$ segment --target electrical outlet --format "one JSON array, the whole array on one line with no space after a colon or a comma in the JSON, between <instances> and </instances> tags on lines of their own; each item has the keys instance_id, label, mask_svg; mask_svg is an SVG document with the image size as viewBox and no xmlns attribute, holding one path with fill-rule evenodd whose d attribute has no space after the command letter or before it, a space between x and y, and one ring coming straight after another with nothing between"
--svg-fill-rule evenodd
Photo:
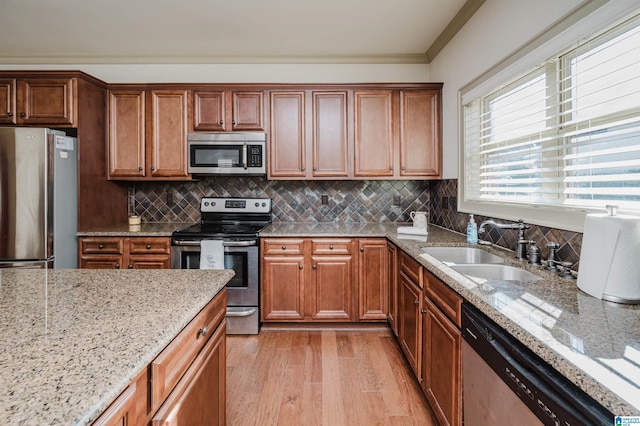
<instances>
[{"instance_id":1,"label":"electrical outlet","mask_svg":"<svg viewBox=\"0 0 640 426\"><path fill-rule=\"evenodd\" d=\"M168 191L166 197L166 202L167 206L172 206L174 203L173 193L172 191Z\"/></svg>"},{"instance_id":2,"label":"electrical outlet","mask_svg":"<svg viewBox=\"0 0 640 426\"><path fill-rule=\"evenodd\" d=\"M443 196L441 202L442 208L445 210L449 210L450 206L449 205L449 197L447 196Z\"/></svg>"},{"instance_id":3,"label":"electrical outlet","mask_svg":"<svg viewBox=\"0 0 640 426\"><path fill-rule=\"evenodd\" d=\"M457 197L455 196L451 196L453 197L449 197L449 208L453 210L457 210Z\"/></svg>"},{"instance_id":4,"label":"electrical outlet","mask_svg":"<svg viewBox=\"0 0 640 426\"><path fill-rule=\"evenodd\" d=\"M395 195L394 198L393 204L396 206L400 206L401 204L401 196L399 195Z\"/></svg>"},{"instance_id":5,"label":"electrical outlet","mask_svg":"<svg viewBox=\"0 0 640 426\"><path fill-rule=\"evenodd\" d=\"M328 195L324 194L321 197L321 204L324 205L328 205Z\"/></svg>"}]
</instances>

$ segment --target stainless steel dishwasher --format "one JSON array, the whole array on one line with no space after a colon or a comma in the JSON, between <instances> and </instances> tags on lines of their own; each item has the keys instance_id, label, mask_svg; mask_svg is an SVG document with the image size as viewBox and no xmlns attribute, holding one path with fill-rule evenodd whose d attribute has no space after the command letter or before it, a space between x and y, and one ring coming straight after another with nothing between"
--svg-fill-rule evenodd
<instances>
[{"instance_id":1,"label":"stainless steel dishwasher","mask_svg":"<svg viewBox=\"0 0 640 426\"><path fill-rule=\"evenodd\" d=\"M614 425L614 415L607 410L478 310L468 303L463 303L462 310L463 350L462 355L463 377L463 409L465 426L484 426L514 424L521 426L536 425L560 425L565 426Z\"/></svg>"}]
</instances>

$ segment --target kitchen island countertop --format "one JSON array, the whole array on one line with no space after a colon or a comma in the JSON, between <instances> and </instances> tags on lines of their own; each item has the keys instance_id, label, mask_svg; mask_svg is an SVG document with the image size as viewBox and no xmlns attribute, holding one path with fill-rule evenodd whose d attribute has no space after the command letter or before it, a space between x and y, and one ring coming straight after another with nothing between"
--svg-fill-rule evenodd
<instances>
[{"instance_id":1,"label":"kitchen island countertop","mask_svg":"<svg viewBox=\"0 0 640 426\"><path fill-rule=\"evenodd\" d=\"M0 424L13 425L82 425L91 423L176 336L210 300L220 292L233 275L231 270L47 270L0 269L0 384Z\"/></svg>"}]
</instances>

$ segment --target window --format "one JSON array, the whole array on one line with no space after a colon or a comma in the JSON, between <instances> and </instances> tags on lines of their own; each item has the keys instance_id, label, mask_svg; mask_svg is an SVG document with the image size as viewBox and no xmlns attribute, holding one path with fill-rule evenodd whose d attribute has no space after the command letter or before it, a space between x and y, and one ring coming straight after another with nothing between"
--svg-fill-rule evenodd
<instances>
[{"instance_id":1,"label":"window","mask_svg":"<svg viewBox=\"0 0 640 426\"><path fill-rule=\"evenodd\" d=\"M615 204L628 211L640 211L640 13L602 33L590 37L550 58L512 81L471 97L463 95L463 145L462 196L467 206L490 204L518 208L536 208L550 212L573 212L604 211L605 204ZM537 223L531 216L527 220Z\"/></svg>"}]
</instances>

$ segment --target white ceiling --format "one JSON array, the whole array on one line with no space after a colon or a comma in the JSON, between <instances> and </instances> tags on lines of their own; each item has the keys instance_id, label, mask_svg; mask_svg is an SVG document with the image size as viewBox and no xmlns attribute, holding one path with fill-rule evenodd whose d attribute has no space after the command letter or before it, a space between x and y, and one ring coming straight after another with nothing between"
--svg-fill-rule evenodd
<instances>
[{"instance_id":1,"label":"white ceiling","mask_svg":"<svg viewBox=\"0 0 640 426\"><path fill-rule=\"evenodd\" d=\"M109 0L0 0L0 63L265 63L300 62L427 63L425 53L466 2L463 0Z\"/></svg>"}]
</instances>

